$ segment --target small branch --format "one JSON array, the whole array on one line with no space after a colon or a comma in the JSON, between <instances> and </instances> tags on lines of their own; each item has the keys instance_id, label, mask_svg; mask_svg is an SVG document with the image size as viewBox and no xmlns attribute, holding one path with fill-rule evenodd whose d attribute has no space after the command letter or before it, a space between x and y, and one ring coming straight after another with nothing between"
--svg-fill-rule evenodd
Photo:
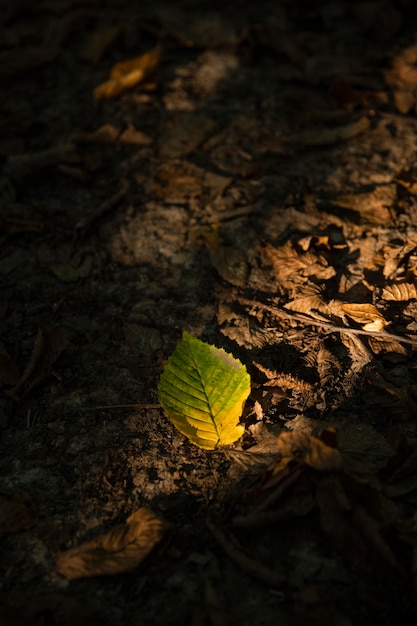
<instances>
[{"instance_id":1,"label":"small branch","mask_svg":"<svg viewBox=\"0 0 417 626\"><path fill-rule=\"evenodd\" d=\"M246 554L237 546L235 541L232 537L228 536L217 526L207 520L207 525L210 531L225 553L234 563L251 576L273 588L281 588L287 581L287 576L276 571L260 563Z\"/></svg>"},{"instance_id":2,"label":"small branch","mask_svg":"<svg viewBox=\"0 0 417 626\"><path fill-rule=\"evenodd\" d=\"M332 323L311 318L306 315L291 313L280 307L274 307L266 305L261 302L239 298L239 302L244 305L254 306L271 313L277 317L291 319L298 321L311 326L316 326L334 332L365 336L383 339L389 341L394 341L413 346L417 346L417 338L415 339L393 334L383 331L376 332L336 325Z\"/></svg>"},{"instance_id":3,"label":"small branch","mask_svg":"<svg viewBox=\"0 0 417 626\"><path fill-rule=\"evenodd\" d=\"M130 404L108 405L104 405L92 407L86 407L81 410L88 411L108 410L115 409L135 408L144 409L148 409L161 408L161 404L151 404L142 403L138 404Z\"/></svg>"}]
</instances>

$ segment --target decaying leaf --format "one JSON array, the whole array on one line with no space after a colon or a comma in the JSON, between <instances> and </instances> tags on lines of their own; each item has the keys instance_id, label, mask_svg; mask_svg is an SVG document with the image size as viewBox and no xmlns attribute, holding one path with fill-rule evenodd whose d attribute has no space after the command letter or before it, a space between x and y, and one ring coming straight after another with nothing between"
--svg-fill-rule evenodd
<instances>
[{"instance_id":1,"label":"decaying leaf","mask_svg":"<svg viewBox=\"0 0 417 626\"><path fill-rule=\"evenodd\" d=\"M35 525L38 520L38 515L21 501L15 498L10 499L0 495L0 537L4 535L4 534L20 532Z\"/></svg>"},{"instance_id":2,"label":"decaying leaf","mask_svg":"<svg viewBox=\"0 0 417 626\"><path fill-rule=\"evenodd\" d=\"M349 140L364 132L369 129L369 121L365 116L355 121L343 126L318 128L313 130L304 130L289 136L288 141L299 145L303 147L325 146L334 144L338 142Z\"/></svg>"},{"instance_id":3,"label":"decaying leaf","mask_svg":"<svg viewBox=\"0 0 417 626\"><path fill-rule=\"evenodd\" d=\"M15 362L9 355L3 346L0 343L0 385L15 385L18 381L20 377L18 368Z\"/></svg>"},{"instance_id":4,"label":"decaying leaf","mask_svg":"<svg viewBox=\"0 0 417 626\"><path fill-rule=\"evenodd\" d=\"M16 399L27 394L41 383L50 373L51 367L61 353L66 349L68 341L67 331L63 328L39 328L30 359L20 379L12 389L8 392L10 396Z\"/></svg>"},{"instance_id":5,"label":"decaying leaf","mask_svg":"<svg viewBox=\"0 0 417 626\"><path fill-rule=\"evenodd\" d=\"M315 293L313 294L301 295L296 297L285 305L285 308L292 311L298 312L309 315L313 317L315 316L315 312L319 312L326 313L328 309L327 305L322 299L319 294Z\"/></svg>"},{"instance_id":6,"label":"decaying leaf","mask_svg":"<svg viewBox=\"0 0 417 626\"><path fill-rule=\"evenodd\" d=\"M0 76L9 77L20 75L27 72L32 71L53 61L59 55L59 48L55 47L27 46L4 51L0 53Z\"/></svg>"},{"instance_id":7,"label":"decaying leaf","mask_svg":"<svg viewBox=\"0 0 417 626\"><path fill-rule=\"evenodd\" d=\"M81 159L76 147L71 141L48 149L37 152L14 155L9 156L5 165L5 172L14 180L18 180L35 175L42 171L54 168L61 164L75 165L79 163Z\"/></svg>"},{"instance_id":8,"label":"decaying leaf","mask_svg":"<svg viewBox=\"0 0 417 626\"><path fill-rule=\"evenodd\" d=\"M231 355L220 349L196 339L184 330L182 339L168 361L162 374L158 385L160 402L167 415L177 429L199 447L210 450L233 443L243 435L244 427L238 424L245 402L250 392L250 378L244 366Z\"/></svg>"},{"instance_id":9,"label":"decaying leaf","mask_svg":"<svg viewBox=\"0 0 417 626\"><path fill-rule=\"evenodd\" d=\"M317 438L300 431L282 432L277 440L277 444L279 452L284 458L295 460L312 468L321 471L340 469L342 465L342 459L338 450L327 445L321 440Z\"/></svg>"},{"instance_id":10,"label":"decaying leaf","mask_svg":"<svg viewBox=\"0 0 417 626\"><path fill-rule=\"evenodd\" d=\"M368 344L374 354L387 353L395 353L405 355L407 355L407 350L404 345L403 345L394 339L376 337L368 336Z\"/></svg>"},{"instance_id":11,"label":"decaying leaf","mask_svg":"<svg viewBox=\"0 0 417 626\"><path fill-rule=\"evenodd\" d=\"M336 273L334 268L330 266L324 256L320 254L316 254L312 251L300 252L296 249L290 240L280 247L274 247L267 243L264 244L263 251L272 264L273 269L279 281L292 281L295 283L305 281L306 277L315 276L323 280L327 280L333 277Z\"/></svg>"},{"instance_id":12,"label":"decaying leaf","mask_svg":"<svg viewBox=\"0 0 417 626\"><path fill-rule=\"evenodd\" d=\"M397 198L397 187L394 183L387 185L378 185L375 189L370 192L346 194L338 196L335 202L338 206L355 211L360 215L361 222L375 224L385 224L391 220L391 210Z\"/></svg>"},{"instance_id":13,"label":"decaying leaf","mask_svg":"<svg viewBox=\"0 0 417 626\"><path fill-rule=\"evenodd\" d=\"M220 224L214 224L214 225L198 227L190 233L190 241L201 237L206 245L209 252L211 262L221 277L228 282L237 286L245 286L249 275L249 267L246 255L243 250L234 246L224 244L220 235Z\"/></svg>"},{"instance_id":14,"label":"decaying leaf","mask_svg":"<svg viewBox=\"0 0 417 626\"><path fill-rule=\"evenodd\" d=\"M188 47L197 46L200 48L206 48L234 46L238 44L240 40L240 30L236 25L236 14L233 21L226 20L225 16L215 13L202 16L198 16L195 11L191 11L186 7L182 8L178 2L174 4L170 3L169 5L155 6L155 13L163 31L168 33L182 44Z\"/></svg>"},{"instance_id":15,"label":"decaying leaf","mask_svg":"<svg viewBox=\"0 0 417 626\"><path fill-rule=\"evenodd\" d=\"M126 523L116 526L113 530L77 547L62 553L58 556L56 570L69 580L87 577L106 575L113 575L132 571L138 567L165 535L168 529L168 524L152 512L149 508L144 507L134 512L127 518Z\"/></svg>"},{"instance_id":16,"label":"decaying leaf","mask_svg":"<svg viewBox=\"0 0 417 626\"><path fill-rule=\"evenodd\" d=\"M390 462L395 452L392 446L374 431L347 425L341 437L344 452L337 448L339 439L338 428L326 428L316 437L299 430L281 433L277 441L280 457L264 472L261 484L247 492L252 506L246 515L240 514L233 518L233 526L248 528L273 524L275 529L277 523L318 510L321 526L337 550L356 565L366 569L371 561L383 575L398 572L397 556L392 547L387 530L394 529L398 516L397 506L383 494L379 477L372 470L385 468ZM372 471L366 464L370 453ZM376 455L371 454L373 446L377 447Z\"/></svg>"},{"instance_id":17,"label":"decaying leaf","mask_svg":"<svg viewBox=\"0 0 417 626\"><path fill-rule=\"evenodd\" d=\"M412 283L395 283L384 288L382 294L383 299L390 301L408 301L417 298L417 290L416 286Z\"/></svg>"},{"instance_id":18,"label":"decaying leaf","mask_svg":"<svg viewBox=\"0 0 417 626\"><path fill-rule=\"evenodd\" d=\"M92 34L79 51L78 55L81 60L94 64L99 62L108 48L117 38L121 32L121 26L117 23L109 23L102 25L96 30Z\"/></svg>"},{"instance_id":19,"label":"decaying leaf","mask_svg":"<svg viewBox=\"0 0 417 626\"><path fill-rule=\"evenodd\" d=\"M145 80L158 65L161 53L161 47L159 44L147 52L137 57L128 60L122 61L114 65L110 72L110 76L109 80L97 86L94 90L93 95L96 100L109 99L117 96L124 91L132 87Z\"/></svg>"},{"instance_id":20,"label":"decaying leaf","mask_svg":"<svg viewBox=\"0 0 417 626\"><path fill-rule=\"evenodd\" d=\"M343 303L341 306L341 310L356 322L363 326L363 330L371 332L380 332L388 323L380 312L376 308L374 305L365 303Z\"/></svg>"},{"instance_id":21,"label":"decaying leaf","mask_svg":"<svg viewBox=\"0 0 417 626\"><path fill-rule=\"evenodd\" d=\"M177 158L185 156L191 153L209 137L216 132L218 125L215 120L200 112L186 111L179 111L171 114L169 118L163 121L159 129L158 144L160 154L162 158Z\"/></svg>"},{"instance_id":22,"label":"decaying leaf","mask_svg":"<svg viewBox=\"0 0 417 626\"><path fill-rule=\"evenodd\" d=\"M76 281L80 279L85 278L90 275L93 267L94 261L93 257L87 255L81 262L77 267L73 267L70 263L64 264L60 264L52 265L50 268L53 274L58 277L61 281L66 282L71 282Z\"/></svg>"}]
</instances>

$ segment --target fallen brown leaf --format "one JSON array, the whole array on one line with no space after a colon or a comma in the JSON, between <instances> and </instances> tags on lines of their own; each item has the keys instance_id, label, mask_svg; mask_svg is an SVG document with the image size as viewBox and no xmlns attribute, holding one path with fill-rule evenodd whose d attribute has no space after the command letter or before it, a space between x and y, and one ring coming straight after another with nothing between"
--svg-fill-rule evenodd
<instances>
[{"instance_id":1,"label":"fallen brown leaf","mask_svg":"<svg viewBox=\"0 0 417 626\"><path fill-rule=\"evenodd\" d=\"M16 48L2 52L0 55L0 76L7 77L16 76L34 70L51 62L59 55L59 48L50 48L34 46L27 46L29 47Z\"/></svg>"},{"instance_id":2,"label":"fallen brown leaf","mask_svg":"<svg viewBox=\"0 0 417 626\"><path fill-rule=\"evenodd\" d=\"M50 268L53 274L63 282L71 282L76 281L80 279L85 278L90 275L94 264L94 260L92 256L87 255L77 267L73 267L70 263L62 264L56 264L51 266Z\"/></svg>"},{"instance_id":3,"label":"fallen brown leaf","mask_svg":"<svg viewBox=\"0 0 417 626\"><path fill-rule=\"evenodd\" d=\"M31 390L38 386L50 373L51 367L61 353L66 349L68 341L67 331L63 328L39 328L34 344L31 356L25 370L20 379L12 389L8 392L10 396L16 399L20 396L28 394Z\"/></svg>"},{"instance_id":4,"label":"fallen brown leaf","mask_svg":"<svg viewBox=\"0 0 417 626\"><path fill-rule=\"evenodd\" d=\"M333 127L326 127L314 129L307 129L294 134L288 137L288 142L292 144L297 144L301 147L313 147L331 145L342 141L346 141L355 137L369 129L369 121L365 116L356 121L343 126Z\"/></svg>"},{"instance_id":5,"label":"fallen brown leaf","mask_svg":"<svg viewBox=\"0 0 417 626\"><path fill-rule=\"evenodd\" d=\"M285 432L281 433L277 440L278 449L282 457L297 461L319 471L323 471L336 470L342 468L342 458L338 450L327 445L319 439L300 431L294 431L290 432Z\"/></svg>"},{"instance_id":6,"label":"fallen brown leaf","mask_svg":"<svg viewBox=\"0 0 417 626\"><path fill-rule=\"evenodd\" d=\"M120 24L112 24L108 23L101 26L91 34L89 38L80 49L78 55L81 60L94 64L98 63L102 58L106 51L121 33L121 28Z\"/></svg>"},{"instance_id":7,"label":"fallen brown leaf","mask_svg":"<svg viewBox=\"0 0 417 626\"><path fill-rule=\"evenodd\" d=\"M185 156L191 153L207 139L216 132L218 126L215 120L199 112L179 111L170 115L170 117L163 122L159 130L158 143L159 151L162 158L177 158Z\"/></svg>"},{"instance_id":8,"label":"fallen brown leaf","mask_svg":"<svg viewBox=\"0 0 417 626\"><path fill-rule=\"evenodd\" d=\"M353 320L362 325L364 330L371 332L377 332L383 329L388 323L380 312L376 308L374 305L366 303L343 303L341 306L341 310Z\"/></svg>"},{"instance_id":9,"label":"fallen brown leaf","mask_svg":"<svg viewBox=\"0 0 417 626\"><path fill-rule=\"evenodd\" d=\"M20 375L16 364L1 344L0 345L0 385L14 385L18 382Z\"/></svg>"},{"instance_id":10,"label":"fallen brown leaf","mask_svg":"<svg viewBox=\"0 0 417 626\"><path fill-rule=\"evenodd\" d=\"M37 523L38 517L36 513L29 508L22 502L16 499L10 499L0 495L0 537L8 533L16 533L31 527Z\"/></svg>"},{"instance_id":11,"label":"fallen brown leaf","mask_svg":"<svg viewBox=\"0 0 417 626\"><path fill-rule=\"evenodd\" d=\"M396 283L389 285L383 289L382 295L383 299L390 301L407 301L413 299L417 299L417 289L415 285L411 283Z\"/></svg>"},{"instance_id":12,"label":"fallen brown leaf","mask_svg":"<svg viewBox=\"0 0 417 626\"><path fill-rule=\"evenodd\" d=\"M66 552L59 554L57 562L57 571L69 580L104 575L112 575L129 572L136 568L163 538L168 529L168 524L153 513L149 508L144 507L134 512L127 518L126 523L118 525L111 531Z\"/></svg>"}]
</instances>

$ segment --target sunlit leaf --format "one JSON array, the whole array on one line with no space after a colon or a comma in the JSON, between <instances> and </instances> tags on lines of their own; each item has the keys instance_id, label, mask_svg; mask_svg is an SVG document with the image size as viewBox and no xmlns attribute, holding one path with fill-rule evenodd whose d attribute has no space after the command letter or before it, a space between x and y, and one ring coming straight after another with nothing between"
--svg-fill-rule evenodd
<instances>
[{"instance_id":1,"label":"sunlit leaf","mask_svg":"<svg viewBox=\"0 0 417 626\"><path fill-rule=\"evenodd\" d=\"M94 90L93 95L96 100L105 99L115 97L124 91L134 86L148 77L151 72L155 69L159 61L161 50L160 44L149 51L137 57L120 62L114 65L111 71L109 80L97 86Z\"/></svg>"},{"instance_id":2,"label":"sunlit leaf","mask_svg":"<svg viewBox=\"0 0 417 626\"><path fill-rule=\"evenodd\" d=\"M380 312L372 304L362 303L342 304L341 308L343 312L356 322L362 325L364 330L371 332L378 332L384 328L388 323Z\"/></svg>"},{"instance_id":3,"label":"sunlit leaf","mask_svg":"<svg viewBox=\"0 0 417 626\"><path fill-rule=\"evenodd\" d=\"M417 298L417 289L415 285L411 283L399 283L397 284L393 284L383 289L382 295L383 299L390 301L406 301Z\"/></svg>"},{"instance_id":4,"label":"sunlit leaf","mask_svg":"<svg viewBox=\"0 0 417 626\"><path fill-rule=\"evenodd\" d=\"M238 423L245 402L250 392L250 377L242 363L223 350L203 342L184 332L181 341L169 359L161 376L159 384L159 400L168 417L180 432L189 438L191 442L203 449L212 449L233 443L243 435L244 427Z\"/></svg>"}]
</instances>

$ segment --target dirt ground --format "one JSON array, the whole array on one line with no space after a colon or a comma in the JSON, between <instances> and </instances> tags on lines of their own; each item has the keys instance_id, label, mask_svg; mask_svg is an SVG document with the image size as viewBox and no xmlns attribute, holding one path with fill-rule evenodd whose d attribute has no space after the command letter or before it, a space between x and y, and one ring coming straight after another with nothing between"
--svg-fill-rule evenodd
<instances>
[{"instance_id":1,"label":"dirt ground","mask_svg":"<svg viewBox=\"0 0 417 626\"><path fill-rule=\"evenodd\" d=\"M415 624L417 619L417 396L415 348L417 344L417 14L415 2L238 2L198 1L22 0L5 4L1 14L0 195L1 246L0 351L0 622L1 626L161 625L220 626ZM241 418L246 434L229 450L202 451L177 432L159 406L157 384L164 365L185 331L240 358L252 377L252 391ZM160 534L145 524L138 537L145 558L129 561L126 520L145 506L162 526ZM103 536L107 537L81 564L77 574L68 573L68 551Z\"/></svg>"}]
</instances>

